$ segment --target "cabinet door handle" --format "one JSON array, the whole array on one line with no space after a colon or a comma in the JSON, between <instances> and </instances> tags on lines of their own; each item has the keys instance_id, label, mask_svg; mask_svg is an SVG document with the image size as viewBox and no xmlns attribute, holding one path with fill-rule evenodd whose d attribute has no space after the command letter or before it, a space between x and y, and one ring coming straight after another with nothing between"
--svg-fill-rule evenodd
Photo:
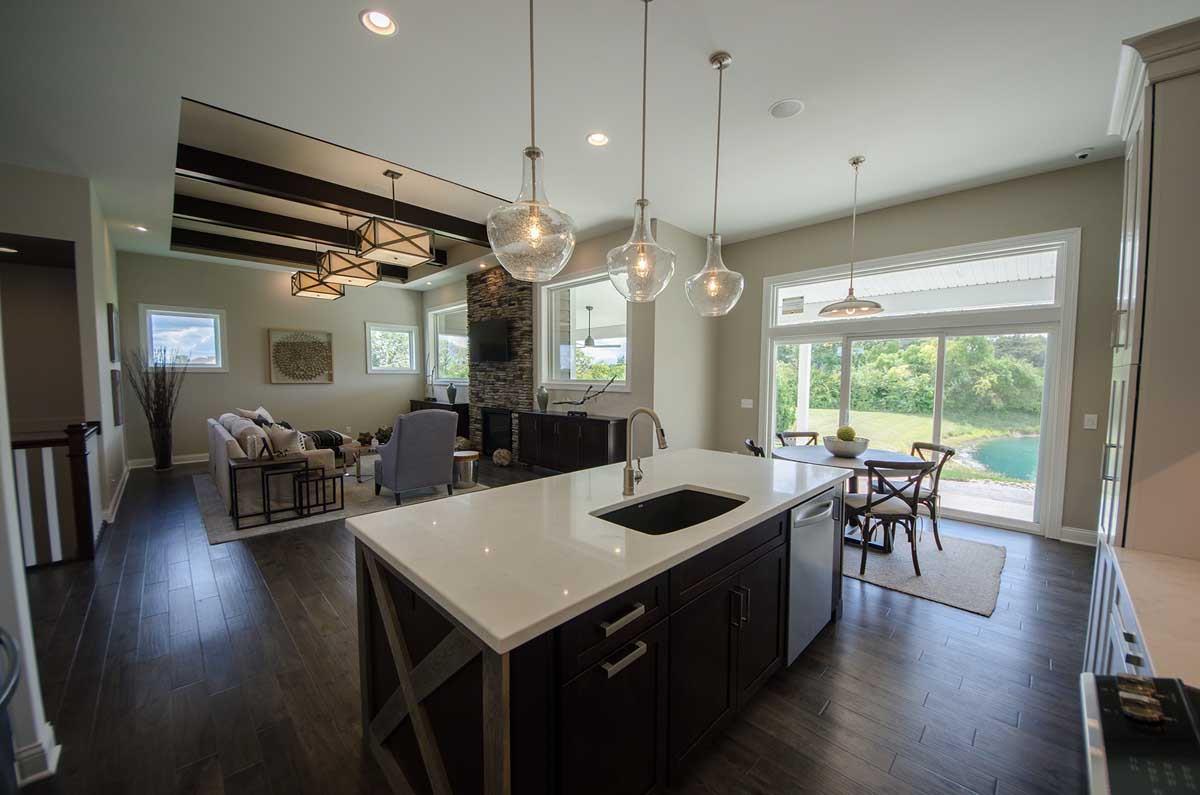
<instances>
[{"instance_id":1,"label":"cabinet door handle","mask_svg":"<svg viewBox=\"0 0 1200 795\"><path fill-rule=\"evenodd\" d=\"M646 643L642 641L636 641L633 650L614 663L606 661L602 663L601 667L605 670L608 679L612 678L645 654L648 648Z\"/></svg>"},{"instance_id":2,"label":"cabinet door handle","mask_svg":"<svg viewBox=\"0 0 1200 795\"><path fill-rule=\"evenodd\" d=\"M739 587L735 586L730 589L730 595L732 600L731 607L731 618L730 620L731 626L736 627L740 626L743 609L743 595Z\"/></svg>"},{"instance_id":3,"label":"cabinet door handle","mask_svg":"<svg viewBox=\"0 0 1200 795\"><path fill-rule=\"evenodd\" d=\"M746 623L749 618L749 609L750 589L744 586L733 586L733 590L738 594L738 604L737 619L734 623L735 626Z\"/></svg>"},{"instance_id":4,"label":"cabinet door handle","mask_svg":"<svg viewBox=\"0 0 1200 795\"><path fill-rule=\"evenodd\" d=\"M618 619L612 622L605 621L600 623L600 627L604 632L606 638L611 636L645 614L646 610L644 604L640 603L634 603L633 608L627 613Z\"/></svg>"},{"instance_id":5,"label":"cabinet door handle","mask_svg":"<svg viewBox=\"0 0 1200 795\"><path fill-rule=\"evenodd\" d=\"M1144 667L1145 663L1143 658L1141 656L1130 653L1126 653L1124 658L1126 663L1138 667Z\"/></svg>"}]
</instances>

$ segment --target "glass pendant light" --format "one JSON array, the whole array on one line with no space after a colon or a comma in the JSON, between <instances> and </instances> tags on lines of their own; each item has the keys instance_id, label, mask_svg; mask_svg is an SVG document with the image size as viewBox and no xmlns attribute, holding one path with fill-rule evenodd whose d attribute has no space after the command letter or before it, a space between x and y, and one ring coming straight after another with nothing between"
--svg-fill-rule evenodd
<instances>
[{"instance_id":1,"label":"glass pendant light","mask_svg":"<svg viewBox=\"0 0 1200 795\"><path fill-rule=\"evenodd\" d=\"M358 256L349 246L349 241L358 238L357 233L351 233L349 226L350 213L342 212L346 220L346 235L345 240L347 251L328 250L318 258L317 276L325 283L366 287L373 286L381 281L380 267L378 262Z\"/></svg>"},{"instance_id":2,"label":"glass pendant light","mask_svg":"<svg viewBox=\"0 0 1200 795\"><path fill-rule=\"evenodd\" d=\"M849 318L873 315L883 311L883 307L875 301L856 298L853 285L855 258L856 219L859 168L865 161L865 157L860 155L851 158L849 162L854 171L854 184L850 247L850 275L848 295L845 299L830 304L820 309L819 316L829 318Z\"/></svg>"},{"instance_id":3,"label":"glass pendant light","mask_svg":"<svg viewBox=\"0 0 1200 795\"><path fill-rule=\"evenodd\" d=\"M549 281L562 270L574 251L576 228L570 216L549 204L543 182L543 152L536 146L535 129L534 75L534 31L533 0L529 0L530 106L530 145L524 151L523 177L521 191L516 201L493 209L487 217L487 233L493 251L501 266L517 280L532 282Z\"/></svg>"},{"instance_id":4,"label":"glass pendant light","mask_svg":"<svg viewBox=\"0 0 1200 795\"><path fill-rule=\"evenodd\" d=\"M643 0L644 6L642 106L641 185L640 198L636 201L633 230L628 243L608 251L607 266L609 279L626 300L632 302L652 302L666 287L675 272L676 256L674 252L658 244L653 236L646 213L649 203L645 196L645 169L648 41L648 11L650 0Z\"/></svg>"},{"instance_id":5,"label":"glass pendant light","mask_svg":"<svg viewBox=\"0 0 1200 795\"><path fill-rule=\"evenodd\" d=\"M708 236L706 262L701 270L686 280L685 289L689 301L697 312L703 317L715 317L724 316L734 308L740 299L745 284L742 274L730 270L724 265L721 255L721 238L717 231L717 201L719 190L719 170L721 115L723 95L723 72L731 64L732 56L726 52L716 52L710 58L710 63L719 75L718 90L716 153L716 165L714 175L714 192L712 233Z\"/></svg>"}]
</instances>

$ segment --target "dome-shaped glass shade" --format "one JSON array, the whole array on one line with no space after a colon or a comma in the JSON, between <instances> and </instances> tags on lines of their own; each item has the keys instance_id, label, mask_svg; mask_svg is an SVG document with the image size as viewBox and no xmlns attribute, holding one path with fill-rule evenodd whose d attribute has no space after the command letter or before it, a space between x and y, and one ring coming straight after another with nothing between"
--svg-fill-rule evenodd
<instances>
[{"instance_id":1,"label":"dome-shaped glass shade","mask_svg":"<svg viewBox=\"0 0 1200 795\"><path fill-rule=\"evenodd\" d=\"M706 263L701 270L686 280L685 287L687 296L694 309L703 317L716 317L725 315L735 307L741 296L744 285L744 277L739 273L730 270L724 265L721 255L721 236L712 233L708 238Z\"/></svg>"},{"instance_id":2,"label":"dome-shaped glass shade","mask_svg":"<svg viewBox=\"0 0 1200 795\"><path fill-rule=\"evenodd\" d=\"M502 267L518 280L533 282L548 281L558 274L569 260L575 245L576 227L570 216L552 207L547 200L542 177L542 154L540 149L529 147L524 152L524 172L521 192L516 201L493 209L487 217L487 233L493 251Z\"/></svg>"},{"instance_id":3,"label":"dome-shaped glass shade","mask_svg":"<svg viewBox=\"0 0 1200 795\"><path fill-rule=\"evenodd\" d=\"M627 301L640 303L651 302L665 289L675 271L676 253L658 244L654 238L646 217L647 200L640 199L635 202L635 215L632 235L627 243L609 251L607 257L607 270L611 282Z\"/></svg>"}]
</instances>

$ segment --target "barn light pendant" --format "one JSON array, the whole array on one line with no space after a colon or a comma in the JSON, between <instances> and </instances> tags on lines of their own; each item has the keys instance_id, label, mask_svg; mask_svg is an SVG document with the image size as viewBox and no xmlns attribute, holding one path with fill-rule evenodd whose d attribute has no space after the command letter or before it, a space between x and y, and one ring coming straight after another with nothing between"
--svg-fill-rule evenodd
<instances>
[{"instance_id":1,"label":"barn light pendant","mask_svg":"<svg viewBox=\"0 0 1200 795\"><path fill-rule=\"evenodd\" d=\"M609 279L627 301L640 303L651 302L665 289L675 271L676 253L656 243L646 213L650 202L645 198L646 150L647 66L648 60L648 10L651 0L642 0L644 5L643 32L643 57L641 151L641 179L640 198L636 200L633 230L628 243L608 251L607 266Z\"/></svg>"},{"instance_id":2,"label":"barn light pendant","mask_svg":"<svg viewBox=\"0 0 1200 795\"><path fill-rule=\"evenodd\" d=\"M493 209L487 217L487 233L493 251L501 266L516 279L529 282L544 282L550 280L562 270L573 252L576 236L575 224L569 215L553 207L547 199L543 181L543 152L536 146L535 129L534 32L533 0L529 0L530 130L530 144L523 152L524 160L522 188L516 201Z\"/></svg>"},{"instance_id":3,"label":"barn light pendant","mask_svg":"<svg viewBox=\"0 0 1200 795\"><path fill-rule=\"evenodd\" d=\"M855 258L857 200L859 170L865 160L864 156L859 155L851 158L849 162L854 171L854 184L850 244L850 274L848 294L846 298L823 307L819 313L819 317L834 318L853 318L877 314L883 311L883 307L875 301L856 298L853 285Z\"/></svg>"},{"instance_id":4,"label":"barn light pendant","mask_svg":"<svg viewBox=\"0 0 1200 795\"><path fill-rule=\"evenodd\" d=\"M322 279L318 272L304 271L292 272L291 279L291 293L293 297L302 297L326 300L336 300L345 296L345 286L338 284L332 284ZM320 256L317 252L317 245L314 241L314 257L320 263Z\"/></svg>"},{"instance_id":5,"label":"barn light pendant","mask_svg":"<svg viewBox=\"0 0 1200 795\"><path fill-rule=\"evenodd\" d=\"M318 258L318 277L323 281L329 283L365 287L373 286L381 280L380 270L378 262L359 256L349 249L349 241L358 237L356 233L352 233L349 227L349 213L343 213L346 220L346 235L347 251L328 250Z\"/></svg>"},{"instance_id":6,"label":"barn light pendant","mask_svg":"<svg viewBox=\"0 0 1200 795\"><path fill-rule=\"evenodd\" d=\"M730 270L724 265L721 254L721 238L717 231L717 201L719 193L719 174L721 119L723 92L723 75L733 59L728 52L718 52L709 57L711 66L718 71L718 88L716 154L716 163L714 173L714 193L712 233L708 236L706 261L703 268L685 281L685 288L687 296L694 309L703 317L723 317L734 308L740 299L744 286L744 279L741 274Z\"/></svg>"},{"instance_id":7,"label":"barn light pendant","mask_svg":"<svg viewBox=\"0 0 1200 795\"><path fill-rule=\"evenodd\" d=\"M389 169L382 173L391 180L392 220L375 217L369 218L358 230L361 242L359 257L406 267L420 265L433 259L433 235L428 231L397 222L396 211L395 184L402 175L395 170Z\"/></svg>"}]
</instances>

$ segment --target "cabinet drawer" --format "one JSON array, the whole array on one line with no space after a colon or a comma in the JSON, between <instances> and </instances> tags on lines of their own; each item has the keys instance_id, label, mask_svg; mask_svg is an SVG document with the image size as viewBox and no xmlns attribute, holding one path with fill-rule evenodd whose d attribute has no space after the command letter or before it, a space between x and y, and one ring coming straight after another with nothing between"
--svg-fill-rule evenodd
<instances>
[{"instance_id":1,"label":"cabinet drawer","mask_svg":"<svg viewBox=\"0 0 1200 795\"><path fill-rule=\"evenodd\" d=\"M558 631L560 681L569 680L581 671L596 663L643 630L666 616L668 573L665 572L599 605L561 626Z\"/></svg>"},{"instance_id":2,"label":"cabinet drawer","mask_svg":"<svg viewBox=\"0 0 1200 795\"><path fill-rule=\"evenodd\" d=\"M750 562L756 555L770 546L784 541L787 516L786 512L770 518L722 543L670 569L670 609L674 611L718 583L726 576Z\"/></svg>"}]
</instances>

